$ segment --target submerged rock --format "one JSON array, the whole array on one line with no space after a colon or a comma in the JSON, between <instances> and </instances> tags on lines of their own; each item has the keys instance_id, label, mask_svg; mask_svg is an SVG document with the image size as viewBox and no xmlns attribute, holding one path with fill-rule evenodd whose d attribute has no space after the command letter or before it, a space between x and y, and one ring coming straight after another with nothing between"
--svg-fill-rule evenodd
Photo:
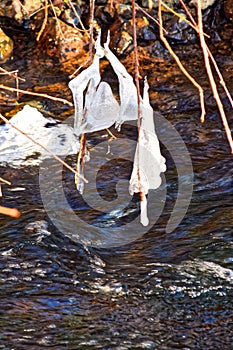
<instances>
[{"instance_id":1,"label":"submerged rock","mask_svg":"<svg viewBox=\"0 0 233 350\"><path fill-rule=\"evenodd\" d=\"M201 0L201 6L202 10L204 10L213 5L216 1L217 0ZM193 0L191 1L190 1L189 5L194 6L196 6L197 2L197 0Z\"/></svg>"}]
</instances>

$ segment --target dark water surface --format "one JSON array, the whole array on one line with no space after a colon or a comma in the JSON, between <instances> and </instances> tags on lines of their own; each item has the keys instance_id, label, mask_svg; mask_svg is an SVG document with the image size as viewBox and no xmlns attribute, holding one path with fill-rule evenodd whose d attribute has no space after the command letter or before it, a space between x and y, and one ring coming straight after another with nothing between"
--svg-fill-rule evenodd
<instances>
[{"instance_id":1,"label":"dark water surface","mask_svg":"<svg viewBox=\"0 0 233 350\"><path fill-rule=\"evenodd\" d=\"M14 182L12 187L4 186L4 205L18 207L22 213L22 217L14 221L1 216L0 241L0 349L36 349L113 349L117 350L132 349L159 349L163 350L184 349L233 350L233 248L232 243L233 225L233 161L217 111L210 96L207 102L208 113L205 125L199 122L199 103L196 91L186 83L178 85L175 89L173 83L168 81L160 90L152 82L151 93L153 107L159 107L180 134L185 142L192 160L194 172L194 191L187 214L177 228L172 233L166 233L165 227L174 205L177 193L177 171L169 151L162 145L163 155L167 158L166 187L167 192L165 205L162 215L148 232L135 241L121 247L105 249L85 247L64 236L51 222L45 211L41 200L37 167L2 167L2 176ZM64 185L70 205L85 216L85 205L81 207L73 184L74 180L71 174L65 173ZM116 174L116 181L130 175L130 164L125 167L119 163L116 168L124 168ZM233 117L229 105L225 100L228 116ZM153 94L160 91L159 102ZM50 190L56 197L56 189L51 186ZM69 161L73 165L75 158L70 156ZM86 216L92 217L93 213L88 212Z\"/></svg>"}]
</instances>

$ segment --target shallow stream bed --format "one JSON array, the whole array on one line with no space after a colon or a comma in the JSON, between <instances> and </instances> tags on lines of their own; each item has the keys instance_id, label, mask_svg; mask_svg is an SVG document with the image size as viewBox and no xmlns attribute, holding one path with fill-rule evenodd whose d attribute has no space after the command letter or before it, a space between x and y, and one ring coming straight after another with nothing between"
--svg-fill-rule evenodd
<instances>
[{"instance_id":1,"label":"shallow stream bed","mask_svg":"<svg viewBox=\"0 0 233 350\"><path fill-rule=\"evenodd\" d=\"M98 230L107 228L110 242L112 227L121 231L126 222L118 221L113 209L103 215L91 211L76 192L73 175L64 169L62 184L71 211L85 223L80 242L75 242L66 237L65 226L61 231L56 227L45 210L42 202L38 173L46 166L46 171L53 176L46 191L54 201L57 218L67 214L60 203L57 193L56 169L48 162L39 166L25 165L15 167L1 163L1 176L12 182L12 186L3 186L3 205L16 207L23 213L20 218L14 220L1 216L0 233L0 349L8 350L73 349L140 349L229 350L233 348L233 245L232 240L233 228L233 178L232 157L215 103L207 86L207 78L201 70L199 62L188 62L206 90L207 120L203 125L199 120L200 115L198 93L183 77L173 62L153 59L145 68L151 88L150 93L152 105L177 131L185 143L193 166L193 191L190 205L184 218L172 232L166 232L167 221L173 211L178 191L178 174L172 154L179 158L179 153L171 150L169 139L162 143L162 152L167 160L167 168L161 189L166 190L162 214L153 221L148 229L142 228L142 234L136 239L116 247L105 248L85 246L81 243L86 231L87 237L95 225L95 221L99 220ZM121 159L110 160L101 143L97 153L105 155L106 168L100 168L100 158L91 156L91 169L99 169L99 191L104 188L104 198L111 206L111 195L115 194L113 186L119 182L117 189L121 194L121 202L128 204L129 195L119 180L128 180L132 164ZM40 84L42 73L44 81L56 82L56 91L67 85L67 76L43 66L34 68L25 65L27 81ZM232 57L219 55L218 60L232 92ZM52 109L53 117L59 117L63 106L44 101L45 111ZM135 137L135 128L122 130L126 140ZM96 135L88 140L94 148L103 140ZM229 104L225 98L224 103L229 119L233 117ZM138 207L132 205L133 219L138 218ZM75 155L66 158L71 165L75 165ZM78 236L80 228L74 220L73 227ZM106 79L114 83L114 77L106 72ZM182 181L191 181L190 173ZM132 234L128 221L128 233Z\"/></svg>"}]
</instances>

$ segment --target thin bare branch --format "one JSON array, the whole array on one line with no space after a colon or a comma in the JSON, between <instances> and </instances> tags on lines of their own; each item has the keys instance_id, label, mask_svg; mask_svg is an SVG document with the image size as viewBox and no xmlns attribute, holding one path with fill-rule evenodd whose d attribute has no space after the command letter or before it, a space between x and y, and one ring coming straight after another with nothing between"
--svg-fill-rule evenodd
<instances>
[{"instance_id":1,"label":"thin bare branch","mask_svg":"<svg viewBox=\"0 0 233 350\"><path fill-rule=\"evenodd\" d=\"M65 99L51 96L46 94L32 92L25 90L18 89L2 85L1 83L0 85L0 89L7 90L12 92L16 92L18 91L19 93L26 94L34 96L46 98L52 100L59 102L61 102L65 104L68 104L69 106L73 106L73 103Z\"/></svg>"},{"instance_id":2,"label":"thin bare branch","mask_svg":"<svg viewBox=\"0 0 233 350\"><path fill-rule=\"evenodd\" d=\"M224 80L222 75L214 58L207 44L205 42L206 49L207 47L208 54L211 59L212 62L219 77L219 81L225 91L226 94L230 102L232 107L233 107L233 100L229 91ZM190 18L194 26L194 28L199 35L199 28L197 24L190 13L188 9L184 3L183 0L180 0L180 2L185 10L187 14Z\"/></svg>"},{"instance_id":3,"label":"thin bare branch","mask_svg":"<svg viewBox=\"0 0 233 350\"><path fill-rule=\"evenodd\" d=\"M89 26L90 36L89 49L89 53L88 62L92 61L93 55L93 49L94 39L93 35L94 25L94 16L95 4L95 0L91 0L90 3L90 22ZM80 148L77 159L76 169L80 169L83 175L84 173L85 162L86 144L86 134L82 134L80 138ZM75 176L75 181L76 187L78 190L79 186L79 178Z\"/></svg>"},{"instance_id":4,"label":"thin bare branch","mask_svg":"<svg viewBox=\"0 0 233 350\"><path fill-rule=\"evenodd\" d=\"M160 24L154 17L149 14L141 7L137 4L135 4L136 9L137 9L150 19L154 22L159 26L160 26ZM165 32L167 31L163 28L163 29Z\"/></svg>"},{"instance_id":5,"label":"thin bare branch","mask_svg":"<svg viewBox=\"0 0 233 350\"><path fill-rule=\"evenodd\" d=\"M18 210L19 209L14 208L11 208L0 206L0 214L6 215L9 216L13 218L18 218L22 215L21 214Z\"/></svg>"},{"instance_id":6,"label":"thin bare branch","mask_svg":"<svg viewBox=\"0 0 233 350\"><path fill-rule=\"evenodd\" d=\"M175 11L167 5L161 0L161 3L163 7L183 21L184 21L188 24L195 30L196 30L196 27L194 19L192 22L191 20L191 22L187 20L184 16L185 15L179 14L179 13ZM205 36L209 38L210 36L204 33ZM194 24L193 22L194 21Z\"/></svg>"},{"instance_id":7,"label":"thin bare branch","mask_svg":"<svg viewBox=\"0 0 233 350\"><path fill-rule=\"evenodd\" d=\"M44 13L44 19L40 30L37 36L36 41L39 41L42 34L43 33L47 23L48 17L48 0L45 0Z\"/></svg>"},{"instance_id":8,"label":"thin bare branch","mask_svg":"<svg viewBox=\"0 0 233 350\"><path fill-rule=\"evenodd\" d=\"M225 130L226 134L231 150L232 154L233 152L233 143L231 131L224 111L223 105L220 98L218 93L217 88L210 65L209 56L208 50L206 45L204 36L203 31L202 13L201 6L201 1L197 0L197 4L198 24L198 28L200 40L201 45L204 57L205 65L207 73L213 93L215 99L220 113ZM204 120L204 116L201 120L203 122Z\"/></svg>"},{"instance_id":9,"label":"thin bare branch","mask_svg":"<svg viewBox=\"0 0 233 350\"><path fill-rule=\"evenodd\" d=\"M89 51L89 57L91 61L93 57L93 51L94 39L93 35L94 25L94 16L95 4L95 0L91 0L90 3L90 22L89 26L90 34Z\"/></svg>"},{"instance_id":10,"label":"thin bare branch","mask_svg":"<svg viewBox=\"0 0 233 350\"><path fill-rule=\"evenodd\" d=\"M134 55L135 75L135 83L137 92L138 108L138 118L137 122L138 130L138 144L140 139L141 122L140 117L141 117L140 98L140 89L139 80L140 76L139 71L139 61L138 56L137 41L137 37L136 16L136 11L135 0L132 0L132 22L133 30L134 50ZM144 203L144 199L145 195L142 191L141 187L140 174L140 170L138 166L137 172L138 182L139 185L140 201ZM138 164L139 165L139 148L138 146L136 149L138 161Z\"/></svg>"},{"instance_id":11,"label":"thin bare branch","mask_svg":"<svg viewBox=\"0 0 233 350\"><path fill-rule=\"evenodd\" d=\"M182 6L186 13L189 17L194 26L196 27L196 23L193 17L187 7L183 1L184 0L179 0Z\"/></svg>"},{"instance_id":12,"label":"thin bare branch","mask_svg":"<svg viewBox=\"0 0 233 350\"><path fill-rule=\"evenodd\" d=\"M172 56L176 62L180 69L183 73L192 83L198 90L199 91L201 110L201 120L203 120L206 113L205 109L204 98L204 93L202 88L196 81L187 71L182 64L179 58L174 52L165 37L162 29L163 25L162 16L162 4L161 0L159 0L158 3L158 14L160 25L160 37L163 42L165 46Z\"/></svg>"},{"instance_id":13,"label":"thin bare branch","mask_svg":"<svg viewBox=\"0 0 233 350\"><path fill-rule=\"evenodd\" d=\"M52 0L49 0L50 4L51 4L52 10L54 14L57 24L59 30L62 38L64 38L64 35L62 31L60 22L59 21L57 16L56 11L52 2Z\"/></svg>"},{"instance_id":14,"label":"thin bare branch","mask_svg":"<svg viewBox=\"0 0 233 350\"><path fill-rule=\"evenodd\" d=\"M11 185L11 181L10 183L9 181L4 179L1 177L0 178L0 182L7 184L7 185Z\"/></svg>"},{"instance_id":15,"label":"thin bare branch","mask_svg":"<svg viewBox=\"0 0 233 350\"><path fill-rule=\"evenodd\" d=\"M72 9L75 15L79 21L81 28L82 26L82 31L86 33L89 38L90 36L90 35L88 31L83 24L83 23L80 16L79 15L75 8L73 4L70 0L67 1L67 2ZM76 28L79 30L81 29Z\"/></svg>"},{"instance_id":16,"label":"thin bare branch","mask_svg":"<svg viewBox=\"0 0 233 350\"><path fill-rule=\"evenodd\" d=\"M222 75L213 56L210 50L207 45L206 45L209 57L210 57L213 64L218 75L220 80L219 81L221 85L222 85L229 100L231 104L231 105L233 109L233 100L227 87L224 80Z\"/></svg>"},{"instance_id":17,"label":"thin bare branch","mask_svg":"<svg viewBox=\"0 0 233 350\"><path fill-rule=\"evenodd\" d=\"M0 68L0 72L3 72L1 73L0 74L1 75L8 75L13 78L16 79L20 80L24 82L26 81L25 79L18 76L18 70L11 71L9 72L3 68L1 66Z\"/></svg>"}]
</instances>

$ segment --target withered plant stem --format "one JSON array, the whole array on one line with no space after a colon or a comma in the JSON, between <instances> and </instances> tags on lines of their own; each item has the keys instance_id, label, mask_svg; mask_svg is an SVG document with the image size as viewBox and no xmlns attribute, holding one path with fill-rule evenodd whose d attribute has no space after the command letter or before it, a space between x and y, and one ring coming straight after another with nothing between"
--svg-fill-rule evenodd
<instances>
[{"instance_id":1,"label":"withered plant stem","mask_svg":"<svg viewBox=\"0 0 233 350\"><path fill-rule=\"evenodd\" d=\"M134 51L134 55L135 75L135 83L137 92L138 110L138 117L137 121L138 131L138 144L139 144L141 128L141 118L140 97L140 92L139 77L140 79L139 68L138 50L137 43L137 32L136 17L136 13L135 0L132 0L132 21L133 31ZM143 201L143 195L141 189L140 169L139 168L139 153L140 151L138 146L136 149L138 160L138 167L137 172L139 187L140 196L140 200Z\"/></svg>"},{"instance_id":2,"label":"withered plant stem","mask_svg":"<svg viewBox=\"0 0 233 350\"><path fill-rule=\"evenodd\" d=\"M3 72L1 73L0 74L1 75L8 75L13 78L16 79L17 79L24 82L27 80L18 76L18 70L16 70L10 71L10 72L5 69L1 67L0 68L0 72Z\"/></svg>"},{"instance_id":3,"label":"withered plant stem","mask_svg":"<svg viewBox=\"0 0 233 350\"><path fill-rule=\"evenodd\" d=\"M19 209L14 208L10 208L2 206L0 206L0 214L6 215L11 217L14 218L19 218L21 214L20 213L18 210Z\"/></svg>"},{"instance_id":4,"label":"withered plant stem","mask_svg":"<svg viewBox=\"0 0 233 350\"><path fill-rule=\"evenodd\" d=\"M2 182L8 185L11 185L11 181L10 183L9 181L4 179L1 177L0 178L0 182Z\"/></svg>"},{"instance_id":5,"label":"withered plant stem","mask_svg":"<svg viewBox=\"0 0 233 350\"><path fill-rule=\"evenodd\" d=\"M85 27L81 19L81 18L75 8L73 4L70 0L67 0L67 2L72 9L79 22L82 29L83 30L76 28L77 29L80 31L82 31L86 33L89 38L90 36L87 29Z\"/></svg>"},{"instance_id":6,"label":"withered plant stem","mask_svg":"<svg viewBox=\"0 0 233 350\"><path fill-rule=\"evenodd\" d=\"M164 35L162 28L163 28L162 11L162 7L161 0L158 0L158 16L160 25L159 28L160 33L160 37L163 42L165 46L176 62L178 66L183 73L192 83L198 90L199 92L200 101L201 109L201 120L204 119L205 113L206 115L204 100L204 93L202 88L196 81L187 71L184 67L179 58L172 49L170 45Z\"/></svg>"},{"instance_id":7,"label":"withered plant stem","mask_svg":"<svg viewBox=\"0 0 233 350\"><path fill-rule=\"evenodd\" d=\"M73 106L73 103L65 99L52 96L48 95L49 94L44 94L40 93L32 92L26 90L18 89L10 87L0 84L0 89L2 89L7 90L13 92L18 92L24 94L26 94L34 96L46 98L52 100L59 102L61 102L65 104L68 104L69 106Z\"/></svg>"},{"instance_id":8,"label":"withered plant stem","mask_svg":"<svg viewBox=\"0 0 233 350\"><path fill-rule=\"evenodd\" d=\"M231 149L231 153L233 154L233 143L231 131L226 117L222 102L219 95L210 64L209 58L209 54L208 49L206 45L203 30L202 12L201 5L201 0L197 0L197 5L198 23L198 27L200 42L202 49L203 52L205 65L207 73L210 83L212 89L213 95L216 101L221 117L225 130L228 141ZM204 115L201 120L203 123L204 119Z\"/></svg>"},{"instance_id":9,"label":"withered plant stem","mask_svg":"<svg viewBox=\"0 0 233 350\"><path fill-rule=\"evenodd\" d=\"M158 21L152 16L148 13L141 7L137 4L135 4L137 10L139 10L141 12L150 19L154 22L159 26L160 25Z\"/></svg>"},{"instance_id":10,"label":"withered plant stem","mask_svg":"<svg viewBox=\"0 0 233 350\"><path fill-rule=\"evenodd\" d=\"M94 28L94 18L95 4L95 0L90 0L90 17L89 30L90 34L89 43L89 53L88 62L91 62L93 58L93 54L94 38L93 34ZM77 159L76 168L78 170L80 166L83 174L84 174L85 161L86 141L86 134L82 134L80 138L80 148ZM75 177L75 180L76 188L78 188L79 182L79 177Z\"/></svg>"},{"instance_id":11,"label":"withered plant stem","mask_svg":"<svg viewBox=\"0 0 233 350\"><path fill-rule=\"evenodd\" d=\"M40 30L37 36L36 40L39 41L42 34L43 33L47 23L48 17L48 0L45 0L44 13L44 17L42 25Z\"/></svg>"},{"instance_id":12,"label":"withered plant stem","mask_svg":"<svg viewBox=\"0 0 233 350\"><path fill-rule=\"evenodd\" d=\"M95 0L90 0L90 22L89 27L90 33L89 50L89 57L90 61L92 60L93 56L94 36L93 38L94 22L94 18L95 4Z\"/></svg>"},{"instance_id":13,"label":"withered plant stem","mask_svg":"<svg viewBox=\"0 0 233 350\"><path fill-rule=\"evenodd\" d=\"M62 31L61 25L57 16L57 15L56 11L52 2L52 0L49 0L50 4L51 4L52 10L54 14L55 20L56 18L57 25L58 27L62 38L64 38L64 35Z\"/></svg>"},{"instance_id":14,"label":"withered plant stem","mask_svg":"<svg viewBox=\"0 0 233 350\"><path fill-rule=\"evenodd\" d=\"M208 46L205 41L205 45L207 49L208 53L209 56L219 77L219 81L222 86L230 102L232 107L233 107L233 100L229 91L224 80L222 75L214 58ZM198 34L199 34L199 28L188 9L184 3L183 0L179 0L184 9L189 17L194 26L193 28L195 29ZM205 33L203 34L206 36L207 36Z\"/></svg>"}]
</instances>

